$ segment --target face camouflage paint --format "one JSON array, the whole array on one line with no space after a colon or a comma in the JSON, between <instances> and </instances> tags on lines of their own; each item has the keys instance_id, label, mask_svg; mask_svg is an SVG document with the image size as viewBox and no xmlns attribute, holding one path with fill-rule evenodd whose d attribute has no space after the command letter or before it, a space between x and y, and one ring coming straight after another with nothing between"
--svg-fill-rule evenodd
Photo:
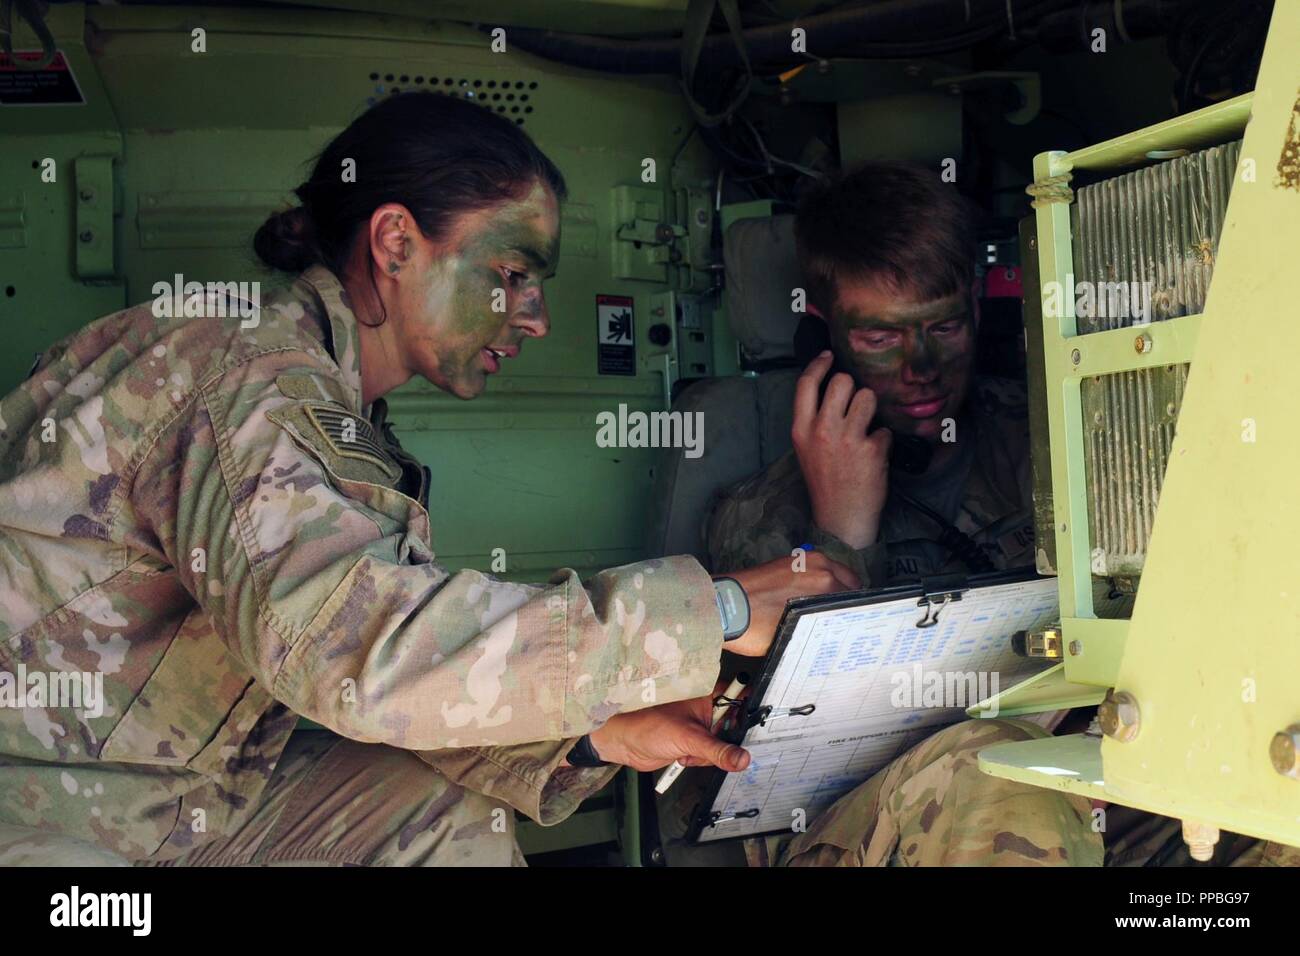
<instances>
[{"instance_id":1,"label":"face camouflage paint","mask_svg":"<svg viewBox=\"0 0 1300 956\"><path fill-rule=\"evenodd\" d=\"M471 398L483 392L487 376L499 370L502 359L518 356L523 338L545 335L550 326L541 284L554 274L558 258L560 234L557 203L551 191L538 184L524 200L509 201L465 218L454 239L450 253L433 258L412 291L412 311L421 318L410 330L414 347L425 353L426 377L461 398Z\"/></svg>"},{"instance_id":2,"label":"face camouflage paint","mask_svg":"<svg viewBox=\"0 0 1300 956\"><path fill-rule=\"evenodd\" d=\"M975 326L969 295L963 292L920 304L873 284L844 284L829 324L833 349L840 364L853 373L858 385L871 388L878 401L877 422L898 433L938 440L945 418L954 418L964 401L970 379L974 354Z\"/></svg>"}]
</instances>

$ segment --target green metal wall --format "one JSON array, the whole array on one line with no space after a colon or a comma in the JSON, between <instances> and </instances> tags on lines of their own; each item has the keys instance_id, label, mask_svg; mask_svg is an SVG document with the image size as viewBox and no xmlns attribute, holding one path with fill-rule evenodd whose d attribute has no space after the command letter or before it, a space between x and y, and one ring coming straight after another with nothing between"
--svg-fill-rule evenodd
<instances>
[{"instance_id":1,"label":"green metal wall","mask_svg":"<svg viewBox=\"0 0 1300 956\"><path fill-rule=\"evenodd\" d=\"M597 448L595 415L620 404L648 410L665 407L664 359L671 348L649 343L651 297L672 287L702 289L707 271L657 265L667 251L615 240L615 226L631 212L627 198L616 202L615 186L643 188L665 218L695 223L713 174L696 142L681 151L675 183L669 169L691 125L675 87L670 81L615 80L508 52L491 52L488 37L466 27L330 12L64 6L53 7L49 21L87 99L86 106L0 108L0 326L9 346L0 355L0 388L8 390L24 377L36 351L101 315L149 297L153 283L179 272L188 280L272 280L254 264L251 233L306 175L312 156L372 99L402 89L438 88L477 99L520 121L559 165L570 183L559 274L548 286L553 331L491 380L486 395L466 404L414 381L390 398L402 443L432 468L431 512L437 556L448 565L489 568L493 548L505 548L508 577L535 579L563 564L589 571L641 557L653 451ZM595 296L602 293L635 296L638 373L627 377L597 375ZM697 268L708 258L707 227L679 239ZM42 183L39 160L56 159L58 181ZM205 29L207 53L191 53L191 29ZM641 181L644 158L657 161L657 184ZM664 280L615 278L615 273L660 277ZM16 49L33 49L20 30Z\"/></svg>"}]
</instances>

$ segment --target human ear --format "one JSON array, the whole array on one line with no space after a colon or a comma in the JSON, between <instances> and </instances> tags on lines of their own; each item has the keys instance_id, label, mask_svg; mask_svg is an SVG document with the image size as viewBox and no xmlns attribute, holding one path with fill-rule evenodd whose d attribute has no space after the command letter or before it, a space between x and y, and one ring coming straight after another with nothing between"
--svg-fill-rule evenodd
<instances>
[{"instance_id":1,"label":"human ear","mask_svg":"<svg viewBox=\"0 0 1300 956\"><path fill-rule=\"evenodd\" d=\"M370 217L369 226L369 243L371 256L381 273L396 277L411 258L413 236L420 237L420 230L409 210L404 205L397 203L386 203L376 208Z\"/></svg>"}]
</instances>

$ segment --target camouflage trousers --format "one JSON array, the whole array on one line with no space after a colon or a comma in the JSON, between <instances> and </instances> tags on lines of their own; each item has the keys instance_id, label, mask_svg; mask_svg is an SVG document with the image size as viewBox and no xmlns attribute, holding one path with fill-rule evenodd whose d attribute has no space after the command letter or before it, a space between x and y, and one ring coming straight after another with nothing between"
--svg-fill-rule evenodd
<instances>
[{"instance_id":1,"label":"camouflage trousers","mask_svg":"<svg viewBox=\"0 0 1300 956\"><path fill-rule=\"evenodd\" d=\"M746 851L750 864L793 866L1101 866L1103 859L1103 837L1093 829L1090 802L1085 798L1008 781L981 773L976 762L979 750L996 744L1047 736L1043 728L1022 720L970 720L939 731L922 741L822 812L805 833L747 841Z\"/></svg>"},{"instance_id":2,"label":"camouflage trousers","mask_svg":"<svg viewBox=\"0 0 1300 956\"><path fill-rule=\"evenodd\" d=\"M1089 799L988 776L978 770L978 751L995 744L1046 737L1044 728L1026 721L979 719L953 725L922 741L823 812L806 833L746 841L746 854L750 864L792 866L1194 866L1183 840L1180 821L1113 804L1096 814ZM1224 832L1209 866L1300 866L1300 849Z\"/></svg>"},{"instance_id":3,"label":"camouflage trousers","mask_svg":"<svg viewBox=\"0 0 1300 956\"><path fill-rule=\"evenodd\" d=\"M409 752L383 745L359 743L327 732L302 730L293 734L255 810L239 829L172 859L134 861L136 865L169 866L313 865L326 866L523 866L524 861L515 839L515 816L512 808L454 784ZM126 865L130 862L89 845L49 833L5 827L0 832L0 865Z\"/></svg>"}]
</instances>

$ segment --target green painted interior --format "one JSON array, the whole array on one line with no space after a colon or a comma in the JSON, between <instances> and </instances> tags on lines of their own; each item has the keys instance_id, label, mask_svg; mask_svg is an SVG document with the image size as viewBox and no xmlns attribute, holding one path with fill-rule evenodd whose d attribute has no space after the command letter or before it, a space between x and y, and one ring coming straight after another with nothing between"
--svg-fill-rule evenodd
<instances>
[{"instance_id":1,"label":"green painted interior","mask_svg":"<svg viewBox=\"0 0 1300 956\"><path fill-rule=\"evenodd\" d=\"M697 250L684 261L708 264L708 235L685 227L691 193L711 199L712 168L706 150L692 142L672 161L690 126L686 110L670 78L613 81L517 53L493 54L486 36L468 27L339 12L238 9L104 8L54 7L49 21L88 101L86 106L0 110L0 227L0 307L8 347L0 355L0 388L8 390L26 375L36 353L94 318L150 297L153 283L181 272L188 280L277 282L254 262L250 237L269 211L290 201L316 152L371 101L401 89L435 89L472 98L519 121L558 164L570 185L558 276L546 285L553 331L492 379L485 397L464 403L422 382L412 382L390 398L401 441L433 471L430 509L438 558L450 566L489 569L494 548L505 549L508 577L537 579L564 565L585 573L641 558L654 450L597 448L595 416L602 410L664 408L664 355L647 337L653 298L675 288L706 287L708 271L654 264L650 249L617 239L626 192L658 200L651 212L672 221L680 198L682 242L694 237ZM595 333L597 293L634 297L638 368L636 376L597 375ZM207 53L191 53L190 29L205 28ZM55 160L56 181L41 182L41 159ZM656 159L656 183L642 181L643 159ZM91 184L97 192L93 210L77 198Z\"/></svg>"}]
</instances>

